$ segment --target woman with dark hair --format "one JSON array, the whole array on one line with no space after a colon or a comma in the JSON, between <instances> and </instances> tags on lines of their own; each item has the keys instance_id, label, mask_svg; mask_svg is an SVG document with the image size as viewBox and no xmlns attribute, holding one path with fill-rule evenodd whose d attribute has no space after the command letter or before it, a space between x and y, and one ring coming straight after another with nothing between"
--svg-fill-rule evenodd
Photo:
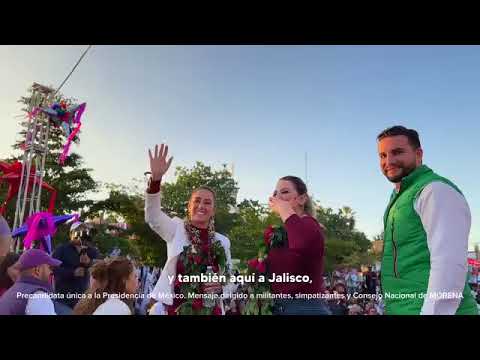
<instances>
[{"instance_id":1,"label":"woman with dark hair","mask_svg":"<svg viewBox=\"0 0 480 360\"><path fill-rule=\"evenodd\" d=\"M133 263L129 259L121 257L117 257L99 261L94 264L91 271L91 284L85 295L85 298L81 299L74 308L73 315L132 315L133 304L138 287L138 281Z\"/></svg>"},{"instance_id":2,"label":"woman with dark hair","mask_svg":"<svg viewBox=\"0 0 480 360\"><path fill-rule=\"evenodd\" d=\"M325 242L324 227L316 221L313 205L305 184L300 178L293 176L287 176L280 179L272 196L269 200L269 205L272 211L280 216L287 234L287 240L282 247L275 247L270 250L267 260L267 269L270 274L280 275L281 279L272 283L272 292L288 298L275 298L274 303L274 314L281 315L329 315L330 313L327 302L322 296L324 292L323 279L324 244ZM305 282L282 281L292 275L297 276L308 276L309 281Z\"/></svg>"}]
</instances>

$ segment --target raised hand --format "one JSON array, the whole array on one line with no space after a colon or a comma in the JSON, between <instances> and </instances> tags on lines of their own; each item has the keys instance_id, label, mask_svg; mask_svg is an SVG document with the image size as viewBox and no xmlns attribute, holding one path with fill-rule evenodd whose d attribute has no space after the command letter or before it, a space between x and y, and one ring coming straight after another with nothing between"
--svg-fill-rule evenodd
<instances>
[{"instance_id":1,"label":"raised hand","mask_svg":"<svg viewBox=\"0 0 480 360\"><path fill-rule=\"evenodd\" d=\"M285 201L276 197L270 197L269 200L269 206L272 211L280 216L283 222L287 220L289 216L290 216L296 213L295 212L291 205L288 201Z\"/></svg>"},{"instance_id":2,"label":"raised hand","mask_svg":"<svg viewBox=\"0 0 480 360\"><path fill-rule=\"evenodd\" d=\"M161 144L160 149L158 149L158 145L155 146L154 154L152 156L152 152L150 149L148 150L150 162L150 167L152 175L152 180L155 181L161 180L163 176L168 170L172 162L173 158L172 156L167 162L168 149L168 145Z\"/></svg>"}]
</instances>

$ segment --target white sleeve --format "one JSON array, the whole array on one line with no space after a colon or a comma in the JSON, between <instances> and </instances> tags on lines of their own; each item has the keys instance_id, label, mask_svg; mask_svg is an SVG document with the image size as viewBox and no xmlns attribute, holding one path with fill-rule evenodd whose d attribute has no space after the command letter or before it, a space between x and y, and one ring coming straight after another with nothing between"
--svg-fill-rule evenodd
<instances>
[{"instance_id":1,"label":"white sleeve","mask_svg":"<svg viewBox=\"0 0 480 360\"><path fill-rule=\"evenodd\" d=\"M224 246L226 257L226 262L228 267L231 272L233 267L230 247L231 244L229 239L227 238L226 237L225 248Z\"/></svg>"},{"instance_id":2,"label":"white sleeve","mask_svg":"<svg viewBox=\"0 0 480 360\"><path fill-rule=\"evenodd\" d=\"M471 223L471 216L469 207L464 197L449 185L441 182L433 182L425 187L415 203L415 210L419 214L427 236L427 243L430 254L430 273L427 293L421 311L421 315L454 315L461 301L460 293L462 294L465 284L468 269L467 264L468 240Z\"/></svg>"},{"instance_id":3,"label":"white sleeve","mask_svg":"<svg viewBox=\"0 0 480 360\"><path fill-rule=\"evenodd\" d=\"M176 228L176 223L166 214L161 210L161 192L153 194L145 193L145 220L148 225L163 239L167 242L171 242L175 234Z\"/></svg>"},{"instance_id":4,"label":"white sleeve","mask_svg":"<svg viewBox=\"0 0 480 360\"><path fill-rule=\"evenodd\" d=\"M220 240L223 247L224 247L226 258L226 264L228 267L229 271L225 274L227 278L227 282L223 287L223 296L226 297L231 297L234 292L236 291L238 286L233 283L230 282L231 274L232 274L233 266L231 255L231 251L230 249L231 243L228 237L222 236L221 240Z\"/></svg>"},{"instance_id":5,"label":"white sleeve","mask_svg":"<svg viewBox=\"0 0 480 360\"><path fill-rule=\"evenodd\" d=\"M48 296L45 292L41 291L37 291L32 295L38 295L29 299L25 311L25 315L56 315L54 305L52 300Z\"/></svg>"},{"instance_id":6,"label":"white sleeve","mask_svg":"<svg viewBox=\"0 0 480 360\"><path fill-rule=\"evenodd\" d=\"M92 315L132 315L132 313L128 305L121 300L117 299L109 299L98 307L93 313Z\"/></svg>"},{"instance_id":7,"label":"white sleeve","mask_svg":"<svg viewBox=\"0 0 480 360\"><path fill-rule=\"evenodd\" d=\"M148 315L167 315L167 313L163 303L159 302L156 302L152 307L148 313Z\"/></svg>"}]
</instances>

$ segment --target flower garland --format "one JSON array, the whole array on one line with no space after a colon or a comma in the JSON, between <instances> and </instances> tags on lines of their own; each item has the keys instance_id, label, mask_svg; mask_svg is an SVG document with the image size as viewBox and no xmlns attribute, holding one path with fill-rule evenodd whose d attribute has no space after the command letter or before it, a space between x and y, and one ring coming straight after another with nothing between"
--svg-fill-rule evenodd
<instances>
[{"instance_id":1,"label":"flower garland","mask_svg":"<svg viewBox=\"0 0 480 360\"><path fill-rule=\"evenodd\" d=\"M220 275L224 274L227 270L226 257L225 250L220 242L215 240L215 231L213 218L209 223L208 230L208 241L205 243L201 238L201 230L192 225L190 221L186 218L185 223L185 229L189 238L191 243L189 246L185 246L177 261L177 277L174 284L175 293L179 294L180 298L184 300L176 309L176 314L181 315L222 315L222 310L218 304L212 308L205 306L204 301L205 299L201 297L193 297L189 295L202 293L201 282L180 282L178 275L199 275L206 272L208 266L211 266L214 272Z\"/></svg>"},{"instance_id":2,"label":"flower garland","mask_svg":"<svg viewBox=\"0 0 480 360\"><path fill-rule=\"evenodd\" d=\"M263 275L266 274L267 270L265 263L269 253L272 248L279 248L283 247L288 243L287 232L282 226L274 226L270 225L264 232L263 240L260 240L258 244L258 254L256 258L252 259L247 262L247 269L243 272L246 276L259 274ZM271 315L273 308L273 300L271 296L271 286L269 282L264 282L254 281L256 282L249 283L246 288L247 300L242 312L243 315Z\"/></svg>"}]
</instances>

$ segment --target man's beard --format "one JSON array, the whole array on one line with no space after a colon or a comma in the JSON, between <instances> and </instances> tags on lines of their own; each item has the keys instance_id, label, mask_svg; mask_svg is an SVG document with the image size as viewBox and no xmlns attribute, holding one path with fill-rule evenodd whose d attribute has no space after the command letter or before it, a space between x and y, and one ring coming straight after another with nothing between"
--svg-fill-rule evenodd
<instances>
[{"instance_id":1,"label":"man's beard","mask_svg":"<svg viewBox=\"0 0 480 360\"><path fill-rule=\"evenodd\" d=\"M409 166L411 167L403 166L399 167L401 170L400 174L393 177L388 177L390 176L385 175L390 182L395 183L399 183L403 178L407 176L411 173L416 169L416 166L415 165Z\"/></svg>"}]
</instances>

